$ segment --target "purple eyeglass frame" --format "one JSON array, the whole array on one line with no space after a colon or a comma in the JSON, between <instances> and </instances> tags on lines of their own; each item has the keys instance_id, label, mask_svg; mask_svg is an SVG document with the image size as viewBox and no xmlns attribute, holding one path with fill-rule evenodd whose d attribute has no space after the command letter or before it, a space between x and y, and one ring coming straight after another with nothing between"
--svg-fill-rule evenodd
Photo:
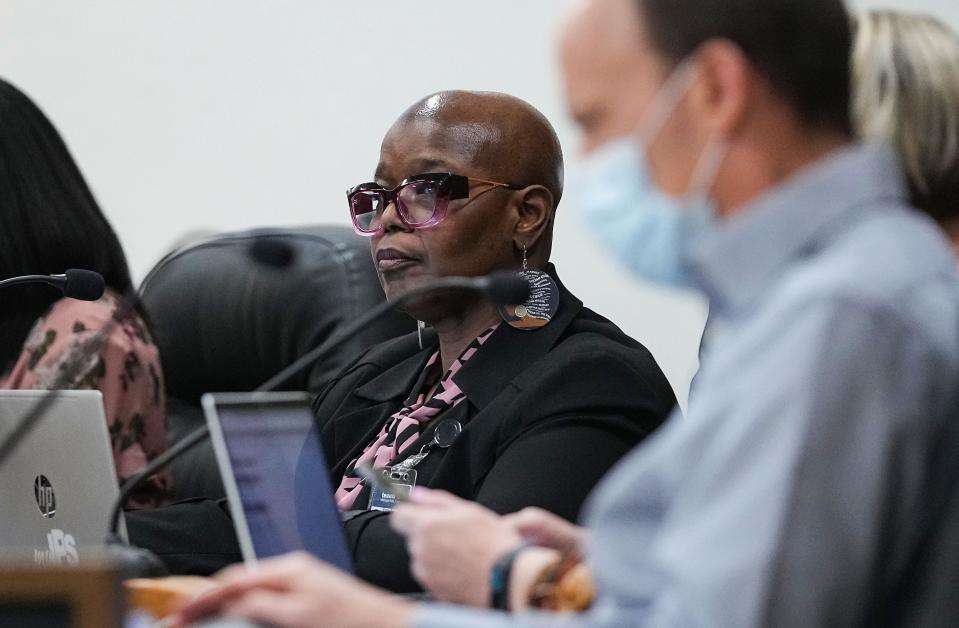
<instances>
[{"instance_id":1,"label":"purple eyeglass frame","mask_svg":"<svg viewBox=\"0 0 959 628\"><path fill-rule=\"evenodd\" d=\"M381 235L383 231L382 224L372 230L363 229L355 212L353 198L362 193L368 194L372 192L379 194L384 208L393 203L396 207L398 216L403 225L410 229L420 229L435 226L445 219L450 201L469 198L471 183L481 183L491 185L489 189L482 191L478 196L493 189L502 188L514 190L523 189L524 186L449 173L426 173L409 177L392 189L387 189L373 182L362 183L347 190L346 195L355 232L363 237L370 237ZM402 189L409 185L425 182L438 183L438 188L432 214L427 220L418 222L411 220L407 208L398 198Z\"/></svg>"}]
</instances>

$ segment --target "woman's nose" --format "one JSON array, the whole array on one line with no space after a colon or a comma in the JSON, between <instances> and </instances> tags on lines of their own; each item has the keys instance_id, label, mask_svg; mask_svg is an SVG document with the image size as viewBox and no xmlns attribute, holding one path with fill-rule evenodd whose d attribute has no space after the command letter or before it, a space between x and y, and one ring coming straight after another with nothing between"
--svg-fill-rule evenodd
<instances>
[{"instance_id":1,"label":"woman's nose","mask_svg":"<svg viewBox=\"0 0 959 628\"><path fill-rule=\"evenodd\" d=\"M410 230L402 220L396 199L388 202L380 218L382 228L384 232L397 231L406 231Z\"/></svg>"}]
</instances>

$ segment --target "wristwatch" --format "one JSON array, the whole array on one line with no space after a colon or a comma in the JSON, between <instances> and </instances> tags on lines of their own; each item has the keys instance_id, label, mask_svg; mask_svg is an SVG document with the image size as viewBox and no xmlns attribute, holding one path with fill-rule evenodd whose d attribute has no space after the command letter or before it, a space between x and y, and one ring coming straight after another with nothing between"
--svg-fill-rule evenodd
<instances>
[{"instance_id":1,"label":"wristwatch","mask_svg":"<svg viewBox=\"0 0 959 628\"><path fill-rule=\"evenodd\" d=\"M490 573L490 608L509 611L509 588L512 568L516 558L529 545L525 543L521 543L500 557L493 566Z\"/></svg>"}]
</instances>

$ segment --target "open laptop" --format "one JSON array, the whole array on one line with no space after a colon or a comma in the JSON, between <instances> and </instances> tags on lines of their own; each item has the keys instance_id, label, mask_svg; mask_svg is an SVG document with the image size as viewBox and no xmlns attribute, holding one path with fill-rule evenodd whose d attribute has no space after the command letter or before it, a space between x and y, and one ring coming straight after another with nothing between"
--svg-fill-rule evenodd
<instances>
[{"instance_id":1,"label":"open laptop","mask_svg":"<svg viewBox=\"0 0 959 628\"><path fill-rule=\"evenodd\" d=\"M8 435L25 415L48 393L56 396L40 420L0 469L0 553L4 557L23 559L47 566L74 564L88 557L100 559L109 527L110 508L118 495L118 485L101 393L97 391L62 391L0 390L0 435Z\"/></svg>"},{"instance_id":2,"label":"open laptop","mask_svg":"<svg viewBox=\"0 0 959 628\"><path fill-rule=\"evenodd\" d=\"M347 572L352 572L352 563L346 544L339 512L336 506L308 395L304 393L217 393L203 395L202 402L243 558L247 563L296 550L304 550Z\"/></svg>"}]
</instances>

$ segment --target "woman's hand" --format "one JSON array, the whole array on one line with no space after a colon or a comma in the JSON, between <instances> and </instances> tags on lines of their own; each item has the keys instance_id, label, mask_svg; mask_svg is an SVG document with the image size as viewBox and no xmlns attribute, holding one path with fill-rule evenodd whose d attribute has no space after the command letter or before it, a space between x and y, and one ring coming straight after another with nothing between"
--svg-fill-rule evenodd
<instances>
[{"instance_id":1,"label":"woman's hand","mask_svg":"<svg viewBox=\"0 0 959 628\"><path fill-rule=\"evenodd\" d=\"M521 543L522 539L513 526L507 523L504 518L475 503L457 498L447 493L418 487L413 491L410 501L399 506L391 515L391 526L407 538L407 545L411 558L411 573L424 588L441 601L481 607L488 606L490 597L490 574L495 562L503 555Z\"/></svg>"},{"instance_id":2,"label":"woman's hand","mask_svg":"<svg viewBox=\"0 0 959 628\"><path fill-rule=\"evenodd\" d=\"M230 567L215 576L218 586L186 604L176 617L177 625L184 626L213 614L241 617L251 621L291 628L319 628L325 626L336 626L342 628L407 628L412 625L414 607L412 603L369 586L301 551L283 557L262 561L253 569L242 565Z\"/></svg>"},{"instance_id":3,"label":"woman's hand","mask_svg":"<svg viewBox=\"0 0 959 628\"><path fill-rule=\"evenodd\" d=\"M539 508L530 507L503 517L503 521L507 524L525 541L531 544L558 550L565 553L572 553L579 558L583 557L586 533L585 529L570 523L558 516Z\"/></svg>"}]
</instances>

